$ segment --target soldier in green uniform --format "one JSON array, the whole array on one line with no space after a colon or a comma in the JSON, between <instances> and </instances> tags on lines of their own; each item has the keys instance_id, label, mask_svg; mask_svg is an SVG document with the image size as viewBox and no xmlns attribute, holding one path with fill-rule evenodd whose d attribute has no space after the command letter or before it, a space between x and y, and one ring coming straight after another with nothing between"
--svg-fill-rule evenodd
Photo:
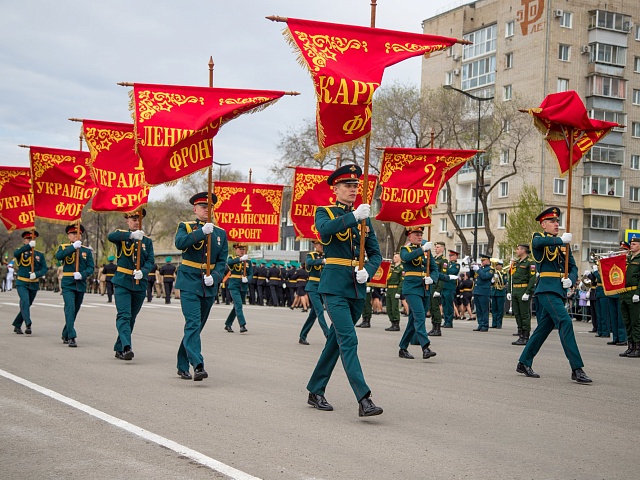
<instances>
[{"instance_id":1,"label":"soldier in green uniform","mask_svg":"<svg viewBox=\"0 0 640 480\"><path fill-rule=\"evenodd\" d=\"M636 358L640 357L640 253L640 237L634 235L629 242L629 250L626 261L626 276L625 291L620 293L620 302L623 320L627 334L628 344L627 350L618 355L625 357L629 357Z\"/></svg>"},{"instance_id":2,"label":"soldier in green uniform","mask_svg":"<svg viewBox=\"0 0 640 480\"><path fill-rule=\"evenodd\" d=\"M108 298L108 303L112 303L112 299L114 291L113 278L117 270L117 266L113 263L115 260L115 256L111 255L107 259L109 263L105 264L101 273L105 274L106 287L106 291Z\"/></svg>"},{"instance_id":3,"label":"soldier in green uniform","mask_svg":"<svg viewBox=\"0 0 640 480\"><path fill-rule=\"evenodd\" d=\"M431 300L430 311L431 315L432 329L429 333L429 335L434 335L438 332L440 332L442 322L441 301L441 291L440 280L430 289L431 295ZM435 242L435 257L434 259L436 263L438 272L441 272L447 262L444 255L445 249L445 242Z\"/></svg>"},{"instance_id":4,"label":"soldier in green uniform","mask_svg":"<svg viewBox=\"0 0 640 480\"><path fill-rule=\"evenodd\" d=\"M62 331L62 341L70 347L77 347L76 337L75 322L82 303L87 286L87 278L94 273L94 262L91 249L82 246L81 238L85 231L84 226L80 225L79 232L77 223L66 227L65 231L70 243L59 245L55 258L63 263L63 275L61 283L62 294L64 302L65 325ZM79 259L76 267L76 258L77 254Z\"/></svg>"},{"instance_id":5,"label":"soldier in green uniform","mask_svg":"<svg viewBox=\"0 0 640 480\"><path fill-rule=\"evenodd\" d=\"M247 254L247 245L237 243L232 246L235 250L235 255L229 256L227 260L227 264L231 270L231 273L228 287L233 301L233 307L228 316L225 322L225 330L230 333L233 333L232 326L234 320L237 316L240 327L240 333L244 333L248 331L246 327L246 320L244 316L243 309L244 298L248 291L248 282L254 273L252 264Z\"/></svg>"},{"instance_id":6,"label":"soldier in green uniform","mask_svg":"<svg viewBox=\"0 0 640 480\"><path fill-rule=\"evenodd\" d=\"M307 386L309 392L308 403L318 409L328 411L334 409L323 396L338 358L342 360L343 366L359 405L359 416L370 416L382 414L383 410L372 402L370 389L365 381L357 352L358 341L354 326L363 310L367 280L375 274L382 261L379 245L369 217L371 205L364 203L354 210L353 206L358 192L359 178L363 171L356 165L345 165L335 170L327 179L336 196L336 204L317 208L315 215L315 225L323 243L326 262L318 289L323 298L327 313L332 323L325 346ZM368 261L361 270L358 266L361 234L365 236L364 246ZM361 231L361 220L366 220L365 232Z\"/></svg>"},{"instance_id":7,"label":"soldier in green uniform","mask_svg":"<svg viewBox=\"0 0 640 480\"><path fill-rule=\"evenodd\" d=\"M491 314L492 320L491 328L501 329L504 315L504 309L506 297L506 291L508 283L508 276L507 272L503 271L503 260L498 260L496 264L493 280L491 287Z\"/></svg>"},{"instance_id":8,"label":"soldier in green uniform","mask_svg":"<svg viewBox=\"0 0 640 480\"><path fill-rule=\"evenodd\" d=\"M394 253L393 260L393 264L390 268L389 275L387 280L386 299L386 304L387 314L391 322L391 326L385 329L387 331L400 331L400 310L399 306L401 289L403 281L403 270L401 258L399 253Z\"/></svg>"},{"instance_id":9,"label":"soldier in green uniform","mask_svg":"<svg viewBox=\"0 0 640 480\"><path fill-rule=\"evenodd\" d=\"M539 378L539 375L532 370L533 359L552 330L557 327L563 348L572 370L571 379L579 383L589 383L593 381L583 371L583 364L576 341L571 318L565 308L566 292L577 280L577 268L569 245L572 239L572 234L567 232L558 238L560 208L550 207L535 218L540 222L543 231L532 234L531 251L539 273L539 279L534 293L537 301L537 326L524 349L517 364L516 371L528 377ZM564 279L565 257L569 254L569 277Z\"/></svg>"},{"instance_id":10,"label":"soldier in green uniform","mask_svg":"<svg viewBox=\"0 0 640 480\"><path fill-rule=\"evenodd\" d=\"M116 246L117 269L112 281L115 288L115 302L117 311L116 324L118 336L114 345L115 357L122 360L130 360L134 358L134 353L131 347L131 338L137 316L144 302L147 288L147 277L154 264L154 253L152 241L139 229L140 223L140 213L137 211L124 214L128 229L118 229L108 234L108 240ZM146 216L146 209L141 209L142 217ZM138 271L138 257L140 266Z\"/></svg>"},{"instance_id":11,"label":"soldier in green uniform","mask_svg":"<svg viewBox=\"0 0 640 480\"><path fill-rule=\"evenodd\" d=\"M422 349L423 359L427 359L437 355L430 348L430 341L425 326L426 312L429 308L430 298L428 286L433 284L441 277L433 256L427 254L432 247L431 242L422 243L422 238L424 227L420 226L412 226L406 228L408 243L401 248L400 255L403 264L404 276L402 291L409 305L409 316L407 326L399 344L399 358L415 359L408 351L409 344L415 336ZM427 275L427 262L429 262L429 274Z\"/></svg>"},{"instance_id":12,"label":"soldier in green uniform","mask_svg":"<svg viewBox=\"0 0 640 480\"><path fill-rule=\"evenodd\" d=\"M489 310L491 287L493 279L494 271L490 264L490 256L481 253L481 265L474 264L473 269L475 273L475 279L473 292L476 315L478 326L474 331L487 332L489 328Z\"/></svg>"},{"instance_id":13,"label":"soldier in green uniform","mask_svg":"<svg viewBox=\"0 0 640 480\"><path fill-rule=\"evenodd\" d=\"M320 240L314 239L313 243L315 251L309 252L306 257L305 264L305 268L309 274L309 278L306 284L305 289L309 297L311 305L309 314L300 332L299 339L299 343L303 345L308 345L307 336L314 323L317 318L325 338L328 336L329 328L324 317L324 309L318 289L319 284L323 270L325 260L323 246Z\"/></svg>"},{"instance_id":14,"label":"soldier in green uniform","mask_svg":"<svg viewBox=\"0 0 640 480\"><path fill-rule=\"evenodd\" d=\"M364 306L362 312L362 321L354 326L361 328L369 328L371 327L370 323L373 312L372 301L372 291L371 287L367 282L366 288L366 292Z\"/></svg>"},{"instance_id":15,"label":"soldier in green uniform","mask_svg":"<svg viewBox=\"0 0 640 480\"><path fill-rule=\"evenodd\" d=\"M439 270L440 275L436 290L440 292L441 296L440 298L443 310L444 321L442 327L447 328L453 328L454 310L454 302L460 267L457 261L460 252L453 250L449 250L448 253L449 258L448 262L443 262ZM434 324L435 331L429 335L437 336L441 336L441 324Z\"/></svg>"},{"instance_id":16,"label":"soldier in green uniform","mask_svg":"<svg viewBox=\"0 0 640 480\"><path fill-rule=\"evenodd\" d=\"M15 334L23 334L21 327L23 322L26 324L25 333L32 334L32 320L30 314L30 307L34 300L39 289L39 283L38 279L46 275L47 269L46 261L43 253L39 251L35 250L36 243L36 239L39 235L36 230L22 232L23 246L14 251L16 274L16 287L19 298L20 310L13 323Z\"/></svg>"},{"instance_id":17,"label":"soldier in green uniform","mask_svg":"<svg viewBox=\"0 0 640 480\"><path fill-rule=\"evenodd\" d=\"M511 271L511 292L507 294L507 299L512 302L512 308L516 321L518 329L518 339L511 344L513 345L526 345L529 339L531 330L531 308L530 304L536 281L536 266L531 260L529 256L529 244L518 244L515 251L517 258L514 262Z\"/></svg>"},{"instance_id":18,"label":"soldier in green uniform","mask_svg":"<svg viewBox=\"0 0 640 480\"><path fill-rule=\"evenodd\" d=\"M209 376L204 367L204 359L201 352L201 333L206 323L224 273L228 249L226 231L208 222L208 192L202 192L192 196L189 201L196 217L196 221L182 222L178 225L174 241L176 248L182 251L182 260L175 286L180 291L181 308L185 321L183 338L177 351L177 373L180 378L186 380L201 381ZM211 194L211 207L217 202L216 196ZM207 240L210 236L210 253L207 252ZM209 261L209 275L207 275L207 257ZM190 372L189 365L193 367L193 378Z\"/></svg>"}]
</instances>

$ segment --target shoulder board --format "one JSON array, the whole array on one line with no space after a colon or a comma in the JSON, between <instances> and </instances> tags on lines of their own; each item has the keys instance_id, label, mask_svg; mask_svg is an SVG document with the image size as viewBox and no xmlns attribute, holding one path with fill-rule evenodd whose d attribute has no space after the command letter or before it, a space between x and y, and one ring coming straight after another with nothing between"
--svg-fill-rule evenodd
<instances>
[{"instance_id":1,"label":"shoulder board","mask_svg":"<svg viewBox=\"0 0 640 480\"><path fill-rule=\"evenodd\" d=\"M116 232L128 232L129 230L120 229L116 229Z\"/></svg>"},{"instance_id":2,"label":"shoulder board","mask_svg":"<svg viewBox=\"0 0 640 480\"><path fill-rule=\"evenodd\" d=\"M68 248L66 247L71 246L71 244L69 243L65 244L61 244L60 247L63 248Z\"/></svg>"},{"instance_id":3,"label":"shoulder board","mask_svg":"<svg viewBox=\"0 0 640 480\"><path fill-rule=\"evenodd\" d=\"M216 225L214 225L214 228L217 229L222 230L220 231L226 232L223 228Z\"/></svg>"}]
</instances>

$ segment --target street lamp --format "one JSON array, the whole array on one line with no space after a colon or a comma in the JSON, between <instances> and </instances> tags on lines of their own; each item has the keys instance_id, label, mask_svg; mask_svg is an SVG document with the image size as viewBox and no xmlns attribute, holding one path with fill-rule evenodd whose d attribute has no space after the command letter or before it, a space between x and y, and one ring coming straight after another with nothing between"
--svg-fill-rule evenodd
<instances>
[{"instance_id":1,"label":"street lamp","mask_svg":"<svg viewBox=\"0 0 640 480\"><path fill-rule=\"evenodd\" d=\"M479 97L462 90L449 85L443 85L443 88L447 90L453 90L462 94L478 102L477 134L477 150L480 150L480 136L481 114L481 106L482 102L494 100L495 96L487 97ZM474 260L477 260L477 242L478 220L478 212L479 204L478 206L479 194L479 161L480 155L478 152L475 157L476 177L476 187L475 206L473 251L472 254Z\"/></svg>"},{"instance_id":2,"label":"street lamp","mask_svg":"<svg viewBox=\"0 0 640 480\"><path fill-rule=\"evenodd\" d=\"M219 170L219 180L221 180L221 174L222 166L227 166L231 164L229 163L219 163L215 161L212 162L212 163L220 167Z\"/></svg>"}]
</instances>

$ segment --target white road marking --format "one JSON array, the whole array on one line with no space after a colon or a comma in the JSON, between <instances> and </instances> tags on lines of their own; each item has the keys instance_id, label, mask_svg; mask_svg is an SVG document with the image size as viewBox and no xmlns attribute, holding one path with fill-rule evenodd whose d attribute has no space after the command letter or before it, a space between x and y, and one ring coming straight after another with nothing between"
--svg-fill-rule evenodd
<instances>
[{"instance_id":1,"label":"white road marking","mask_svg":"<svg viewBox=\"0 0 640 480\"><path fill-rule=\"evenodd\" d=\"M64 308L64 305L62 304L51 304L36 302L35 302L31 305L34 306L46 306L51 307Z\"/></svg>"},{"instance_id":2,"label":"white road marking","mask_svg":"<svg viewBox=\"0 0 640 480\"><path fill-rule=\"evenodd\" d=\"M33 383L27 380L0 369L0 375L6 378L69 406L75 408L112 425L127 431L144 439L165 447L179 454L187 457L213 470L221 473L235 480L261 480L258 478L234 468L196 451L130 423L112 416L108 414L41 386Z\"/></svg>"}]
</instances>

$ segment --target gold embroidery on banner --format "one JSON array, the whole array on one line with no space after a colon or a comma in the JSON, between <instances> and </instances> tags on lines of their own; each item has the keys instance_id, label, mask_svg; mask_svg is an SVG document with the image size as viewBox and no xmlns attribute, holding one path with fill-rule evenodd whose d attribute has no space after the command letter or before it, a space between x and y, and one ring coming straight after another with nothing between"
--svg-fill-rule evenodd
<instances>
[{"instance_id":1,"label":"gold embroidery on banner","mask_svg":"<svg viewBox=\"0 0 640 480\"><path fill-rule=\"evenodd\" d=\"M624 273L621 268L617 265L613 265L609 272L609 280L612 286L616 287L622 285L624 285L625 281L625 277Z\"/></svg>"},{"instance_id":2,"label":"gold embroidery on banner","mask_svg":"<svg viewBox=\"0 0 640 480\"><path fill-rule=\"evenodd\" d=\"M139 102L138 115L138 122L141 123L152 118L157 113L164 111L170 112L174 106L181 106L188 103L199 103L204 106L204 97L189 96L162 92L140 91L138 93Z\"/></svg>"},{"instance_id":3,"label":"gold embroidery on banner","mask_svg":"<svg viewBox=\"0 0 640 480\"><path fill-rule=\"evenodd\" d=\"M46 153L39 153L37 152L32 154L33 164L33 175L35 180L39 179L45 172L51 168L64 162L76 162L76 156L58 155L54 155Z\"/></svg>"},{"instance_id":4,"label":"gold embroidery on banner","mask_svg":"<svg viewBox=\"0 0 640 480\"><path fill-rule=\"evenodd\" d=\"M388 42L385 45L385 53L389 54L391 50L393 53L406 52L418 52L429 53L447 48L447 45L422 45L405 43L404 45L398 44L392 44Z\"/></svg>"},{"instance_id":5,"label":"gold embroidery on banner","mask_svg":"<svg viewBox=\"0 0 640 480\"><path fill-rule=\"evenodd\" d=\"M317 185L325 181L328 178L324 175L312 174L296 173L294 185L294 191L293 202L297 201L305 195L309 190L313 190Z\"/></svg>"},{"instance_id":6,"label":"gold embroidery on banner","mask_svg":"<svg viewBox=\"0 0 640 480\"><path fill-rule=\"evenodd\" d=\"M256 103L264 103L272 99L268 97L251 97L249 98L240 98L234 99L230 98L224 99L219 99L219 105L242 105Z\"/></svg>"},{"instance_id":7,"label":"gold embroidery on banner","mask_svg":"<svg viewBox=\"0 0 640 480\"><path fill-rule=\"evenodd\" d=\"M19 176L23 175L27 175L28 177L29 173L28 172L20 171L0 171L0 191L2 190L3 186Z\"/></svg>"},{"instance_id":8,"label":"gold embroidery on banner","mask_svg":"<svg viewBox=\"0 0 640 480\"><path fill-rule=\"evenodd\" d=\"M302 47L313 64L313 70L317 72L326 66L329 59L337 62L337 53L344 54L347 50L352 49L357 50L361 49L365 52L368 52L368 48L366 41L362 41L325 35L309 35L305 32L295 31L294 33L302 43Z\"/></svg>"},{"instance_id":9,"label":"gold embroidery on banner","mask_svg":"<svg viewBox=\"0 0 640 480\"><path fill-rule=\"evenodd\" d=\"M217 197L217 201L214 207L216 209L225 201L230 199L234 195L238 193L245 193L247 188L239 187L215 187L215 193Z\"/></svg>"},{"instance_id":10,"label":"gold embroidery on banner","mask_svg":"<svg viewBox=\"0 0 640 480\"><path fill-rule=\"evenodd\" d=\"M263 196L269 204L270 203L273 207L274 211L276 214L280 213L281 207L282 195L282 191L278 190L268 189L255 189L254 192Z\"/></svg>"},{"instance_id":11,"label":"gold embroidery on banner","mask_svg":"<svg viewBox=\"0 0 640 480\"><path fill-rule=\"evenodd\" d=\"M134 135L133 131L125 132L108 129L88 128L85 132L85 138L91 149L98 153L109 150L112 145L126 139L134 139Z\"/></svg>"}]
</instances>

